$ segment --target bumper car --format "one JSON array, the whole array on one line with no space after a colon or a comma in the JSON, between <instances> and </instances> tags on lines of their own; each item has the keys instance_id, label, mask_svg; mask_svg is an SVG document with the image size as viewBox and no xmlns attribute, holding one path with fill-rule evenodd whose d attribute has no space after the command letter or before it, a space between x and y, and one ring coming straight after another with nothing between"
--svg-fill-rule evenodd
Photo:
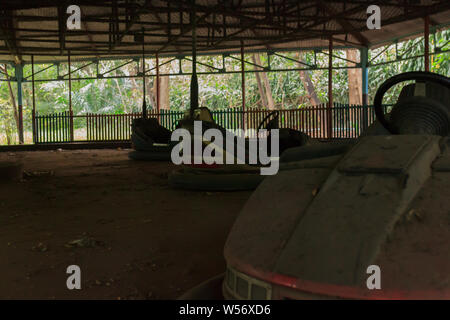
<instances>
[{"instance_id":1,"label":"bumper car","mask_svg":"<svg viewBox=\"0 0 450 320\"><path fill-rule=\"evenodd\" d=\"M170 154L172 147L170 143L171 131L159 124L158 120L155 118L139 118L132 121L132 131L131 138L132 146L134 150L129 153L129 157L134 160L155 161L170 161Z\"/></svg>"},{"instance_id":2,"label":"bumper car","mask_svg":"<svg viewBox=\"0 0 450 320\"><path fill-rule=\"evenodd\" d=\"M220 289L226 299L415 299L450 299L450 231L449 227L450 185L450 78L426 72L411 72L398 75L386 81L378 90L374 102L377 120L346 152L326 157L301 161L303 167L280 172L263 180L248 200L234 224L225 245L224 252L227 268L222 281L208 282L210 286L215 285L215 292ZM404 87L396 103L386 115L382 108L382 99L387 90L396 84L408 80L416 81ZM190 299L205 299L198 287L194 294L185 293Z\"/></svg>"},{"instance_id":3,"label":"bumper car","mask_svg":"<svg viewBox=\"0 0 450 320\"><path fill-rule=\"evenodd\" d=\"M195 161L191 160L191 164L184 164L178 169L173 171L169 176L169 185L174 188L204 191L231 191L254 190L264 178L266 176L260 174L263 166L270 166L272 161L279 161L279 158L271 158L269 164L261 160L258 153L261 144L267 145L267 154L272 155L271 133L273 129L277 129L279 137L278 153L282 153L286 150L309 144L311 140L306 134L296 130L283 128L279 129L279 111L273 111L263 119L258 128L258 132L262 129L266 130L267 136L260 139L254 138L242 137L243 156L234 156L239 154L236 144L230 147L224 143L220 150L215 149L224 164L210 164L200 161L194 165ZM195 136L194 129L194 125L198 118L192 119L184 119L179 122L178 128L184 128L194 135L194 139L201 139L202 152L213 142L203 139L203 133L209 129L217 129L223 137L231 136L234 142L239 138L224 128L218 125L213 121L212 116L208 117L209 110L205 108L201 108L204 115L200 119L202 122L202 138ZM225 161L230 150L233 155L233 159L232 163ZM290 156L295 158L295 151ZM253 164L247 164L252 163L251 158L255 159Z\"/></svg>"}]
</instances>

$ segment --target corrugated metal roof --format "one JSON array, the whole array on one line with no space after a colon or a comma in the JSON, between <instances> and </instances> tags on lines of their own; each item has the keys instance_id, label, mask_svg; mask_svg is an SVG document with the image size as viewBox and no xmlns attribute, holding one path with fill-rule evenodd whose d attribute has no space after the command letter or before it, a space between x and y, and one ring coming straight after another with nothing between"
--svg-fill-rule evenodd
<instances>
[{"instance_id":1,"label":"corrugated metal roof","mask_svg":"<svg viewBox=\"0 0 450 320\"><path fill-rule=\"evenodd\" d=\"M242 42L247 50L276 50L327 47L331 36L337 46L378 46L405 37L417 36L424 28L424 16L428 15L433 26L446 27L450 25L450 0L381 1L335 0L330 1L254 0L216 0L212 1L196 0L197 42L197 51L201 53L216 52L230 52L239 50ZM31 1L15 0L3 0L0 4L0 60L14 61L16 56L27 62L33 53L36 61L65 60L69 51L73 58L138 55L142 52L141 40L135 41L135 36L144 33L145 50L147 54L173 55L192 54L192 35L189 15L192 11L191 1L135 0L99 1L78 0L81 11L81 30L66 30L67 10L56 1L40 0ZM381 30L367 30L367 6L378 3L381 9Z\"/></svg>"}]
</instances>

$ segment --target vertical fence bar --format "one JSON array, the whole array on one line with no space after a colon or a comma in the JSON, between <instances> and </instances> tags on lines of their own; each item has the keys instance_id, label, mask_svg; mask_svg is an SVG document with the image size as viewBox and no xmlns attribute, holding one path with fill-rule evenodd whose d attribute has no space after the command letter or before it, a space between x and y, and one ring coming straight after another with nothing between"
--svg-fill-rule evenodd
<instances>
[{"instance_id":1,"label":"vertical fence bar","mask_svg":"<svg viewBox=\"0 0 450 320\"><path fill-rule=\"evenodd\" d=\"M48 131L48 115L44 115L43 119L44 121L43 120L45 131L44 136L44 140L45 142L49 142L50 141Z\"/></svg>"},{"instance_id":2,"label":"vertical fence bar","mask_svg":"<svg viewBox=\"0 0 450 320\"><path fill-rule=\"evenodd\" d=\"M54 138L53 121L53 114L49 114L48 116L47 114L48 124L49 142L54 142Z\"/></svg>"},{"instance_id":3,"label":"vertical fence bar","mask_svg":"<svg viewBox=\"0 0 450 320\"><path fill-rule=\"evenodd\" d=\"M348 106L345 110L345 126L346 130L345 134L345 138L349 138L349 134L351 127L350 128L349 117L349 111L351 106L349 104Z\"/></svg>"},{"instance_id":4,"label":"vertical fence bar","mask_svg":"<svg viewBox=\"0 0 450 320\"><path fill-rule=\"evenodd\" d=\"M308 107L305 109L306 113L305 115L306 119L305 117L306 125L306 130L307 134L311 136L312 138L313 136L310 131L309 120L309 107Z\"/></svg>"},{"instance_id":5,"label":"vertical fence bar","mask_svg":"<svg viewBox=\"0 0 450 320\"><path fill-rule=\"evenodd\" d=\"M61 142L60 133L61 127L60 123L59 119L60 121L59 113L55 113L55 118L57 130L56 133L56 140L59 142Z\"/></svg>"},{"instance_id":6,"label":"vertical fence bar","mask_svg":"<svg viewBox=\"0 0 450 320\"><path fill-rule=\"evenodd\" d=\"M123 133L123 114L120 114L118 120L118 136L120 140L124 140Z\"/></svg>"},{"instance_id":7,"label":"vertical fence bar","mask_svg":"<svg viewBox=\"0 0 450 320\"><path fill-rule=\"evenodd\" d=\"M428 15L423 19L425 20L424 23L424 55L425 71L428 72L430 71L429 54L429 35L430 31L429 28L430 20Z\"/></svg>"},{"instance_id":8,"label":"vertical fence bar","mask_svg":"<svg viewBox=\"0 0 450 320\"><path fill-rule=\"evenodd\" d=\"M54 114L50 114L52 115L49 115L50 125L50 130L51 142L55 142L56 138L55 140L55 127L54 122L55 124L55 118Z\"/></svg>"},{"instance_id":9,"label":"vertical fence bar","mask_svg":"<svg viewBox=\"0 0 450 320\"><path fill-rule=\"evenodd\" d=\"M104 130L103 122L103 118L101 114L99 114L98 117L98 140L103 140L103 128Z\"/></svg>"},{"instance_id":10,"label":"vertical fence bar","mask_svg":"<svg viewBox=\"0 0 450 320\"><path fill-rule=\"evenodd\" d=\"M58 113L56 114L58 126L57 138L59 142L61 142L63 141L62 136L62 132L63 128L61 118L61 113Z\"/></svg>"},{"instance_id":11,"label":"vertical fence bar","mask_svg":"<svg viewBox=\"0 0 450 320\"><path fill-rule=\"evenodd\" d=\"M362 131L361 120L363 117L363 111L361 107L359 108L358 109L358 117L359 121L358 121L360 125L358 127L358 136L360 135Z\"/></svg>"},{"instance_id":12,"label":"vertical fence bar","mask_svg":"<svg viewBox=\"0 0 450 320\"><path fill-rule=\"evenodd\" d=\"M104 141L107 133L106 131L107 129L106 123L106 119L105 115L102 114L101 116L102 122L102 139L100 140Z\"/></svg>"},{"instance_id":13,"label":"vertical fence bar","mask_svg":"<svg viewBox=\"0 0 450 320\"><path fill-rule=\"evenodd\" d=\"M43 130L44 132L43 125L42 114L41 116L40 114L39 119L39 140L40 142L44 142L44 137Z\"/></svg>"},{"instance_id":14,"label":"vertical fence bar","mask_svg":"<svg viewBox=\"0 0 450 320\"><path fill-rule=\"evenodd\" d=\"M53 138L54 142L57 142L58 140L58 132L59 128L58 123L58 114L56 113L54 113L52 117L53 123Z\"/></svg>"},{"instance_id":15,"label":"vertical fence bar","mask_svg":"<svg viewBox=\"0 0 450 320\"><path fill-rule=\"evenodd\" d=\"M37 112L36 115L35 119L36 125L36 143L39 143L40 142L39 131L40 130L39 125L39 115Z\"/></svg>"},{"instance_id":16,"label":"vertical fence bar","mask_svg":"<svg viewBox=\"0 0 450 320\"><path fill-rule=\"evenodd\" d=\"M127 129L128 121L128 114L124 114L122 118L122 136L125 138L123 139L128 139ZM130 137L131 139L131 136Z\"/></svg>"},{"instance_id":17,"label":"vertical fence bar","mask_svg":"<svg viewBox=\"0 0 450 320\"><path fill-rule=\"evenodd\" d=\"M119 135L119 123L120 115L116 115L114 118L115 138L116 140L120 140Z\"/></svg>"},{"instance_id":18,"label":"vertical fence bar","mask_svg":"<svg viewBox=\"0 0 450 320\"><path fill-rule=\"evenodd\" d=\"M331 108L332 120L332 137L338 137L338 132L335 134L336 128L339 124L337 120L337 113L335 109L337 107L339 107L339 104L335 105L333 102L333 107ZM337 128L338 130L340 129L338 128ZM336 135L337 133L337 136L334 135Z\"/></svg>"},{"instance_id":19,"label":"vertical fence bar","mask_svg":"<svg viewBox=\"0 0 450 320\"><path fill-rule=\"evenodd\" d=\"M42 118L43 135L43 142L47 142L48 140L47 132L46 117L47 116L43 115Z\"/></svg>"},{"instance_id":20,"label":"vertical fence bar","mask_svg":"<svg viewBox=\"0 0 450 320\"><path fill-rule=\"evenodd\" d=\"M97 113L95 116L95 140L99 140L100 133L99 128L99 116Z\"/></svg>"},{"instance_id":21,"label":"vertical fence bar","mask_svg":"<svg viewBox=\"0 0 450 320\"><path fill-rule=\"evenodd\" d=\"M109 118L108 124L109 129L108 127L109 136L109 140L114 140L114 136L113 123L113 119L114 115L110 115L108 116Z\"/></svg>"},{"instance_id":22,"label":"vertical fence bar","mask_svg":"<svg viewBox=\"0 0 450 320\"><path fill-rule=\"evenodd\" d=\"M306 130L305 115L305 111L306 109L304 108L302 109L301 110L301 128L302 132L304 132L308 134Z\"/></svg>"}]
</instances>

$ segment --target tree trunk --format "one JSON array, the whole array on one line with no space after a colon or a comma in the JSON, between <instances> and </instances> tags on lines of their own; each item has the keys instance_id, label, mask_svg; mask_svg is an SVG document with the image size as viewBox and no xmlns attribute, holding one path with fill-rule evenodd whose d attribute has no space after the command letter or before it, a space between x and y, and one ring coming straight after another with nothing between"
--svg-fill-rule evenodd
<instances>
[{"instance_id":1,"label":"tree trunk","mask_svg":"<svg viewBox=\"0 0 450 320\"><path fill-rule=\"evenodd\" d=\"M160 76L159 79L160 84L159 85L159 89L160 109L163 110L170 110L170 80L169 76ZM152 90L154 105L154 109L157 110L157 79L156 75L153 79L153 85ZM170 65L166 64L160 68L160 73L169 73Z\"/></svg>"},{"instance_id":2,"label":"tree trunk","mask_svg":"<svg viewBox=\"0 0 450 320\"><path fill-rule=\"evenodd\" d=\"M17 107L16 108L15 96L12 89L11 82L9 81L7 81L10 95L10 101L13 111L14 117L16 124L17 131L19 132L19 125L20 127L19 121L19 117ZM7 71L7 67L5 64L2 71L6 74L6 79L9 80L9 76Z\"/></svg>"},{"instance_id":3,"label":"tree trunk","mask_svg":"<svg viewBox=\"0 0 450 320\"><path fill-rule=\"evenodd\" d=\"M5 134L7 145L11 145L11 134L10 121L9 117L5 116L4 121ZM7 112L6 109L5 111Z\"/></svg>"},{"instance_id":4,"label":"tree trunk","mask_svg":"<svg viewBox=\"0 0 450 320\"><path fill-rule=\"evenodd\" d=\"M122 91L119 84L118 79L114 79L114 80L116 84L117 90L118 88L119 96L120 96L123 107L125 113L128 113L129 112L125 101L123 96Z\"/></svg>"},{"instance_id":5,"label":"tree trunk","mask_svg":"<svg viewBox=\"0 0 450 320\"><path fill-rule=\"evenodd\" d=\"M348 74L349 98L349 105L363 105L362 96L362 68L350 68L346 70ZM352 49L348 49L346 52L346 59L353 61L358 62L360 61L358 53L358 50ZM353 127L357 125L354 116L353 112L349 112L349 116L348 120L351 126ZM351 62L347 62L347 66L354 66L355 64Z\"/></svg>"},{"instance_id":6,"label":"tree trunk","mask_svg":"<svg viewBox=\"0 0 450 320\"><path fill-rule=\"evenodd\" d=\"M168 76L160 76L160 108L166 110L170 110L170 77ZM170 70L170 65L168 64L164 66L163 65L162 71L167 74Z\"/></svg>"},{"instance_id":7,"label":"tree trunk","mask_svg":"<svg viewBox=\"0 0 450 320\"><path fill-rule=\"evenodd\" d=\"M267 109L268 107L267 97L266 96L262 85L261 78L259 72L255 72L256 79L259 93L261 98L260 100L264 109ZM256 60L255 55L254 53L252 56L252 60L256 65ZM254 70L258 70L258 67L254 66Z\"/></svg>"},{"instance_id":8,"label":"tree trunk","mask_svg":"<svg viewBox=\"0 0 450 320\"><path fill-rule=\"evenodd\" d=\"M275 109L275 104L273 99L272 92L268 78L266 73L264 72L260 72L256 75L260 77L260 82L262 79L262 83L261 90L263 86L265 90L265 94L261 94L263 95L261 97L265 96L265 100L264 98L263 100L266 104L267 109L271 110ZM252 57L254 63L261 66L261 62L259 54L253 54ZM255 68L257 68L256 65Z\"/></svg>"},{"instance_id":9,"label":"tree trunk","mask_svg":"<svg viewBox=\"0 0 450 320\"><path fill-rule=\"evenodd\" d=\"M305 89L307 93L307 97L309 100L311 105L314 106L320 105L321 103L316 93L315 88L312 82L308 71L300 70L299 71L300 78ZM303 62L303 60L299 53L297 51L297 60ZM300 67L304 66L300 63L298 63L299 67Z\"/></svg>"},{"instance_id":10,"label":"tree trunk","mask_svg":"<svg viewBox=\"0 0 450 320\"><path fill-rule=\"evenodd\" d=\"M348 74L349 96L349 105L362 105L362 70L359 68L350 68L346 70ZM347 49L346 52L346 58L352 61L359 62L359 57L358 50L352 49ZM349 62L348 60L347 65L350 67L355 66L355 63Z\"/></svg>"},{"instance_id":11,"label":"tree trunk","mask_svg":"<svg viewBox=\"0 0 450 320\"><path fill-rule=\"evenodd\" d=\"M156 84L156 77L151 80L150 77L146 77L145 80L145 92L150 100L150 103L152 107L153 111L156 111L156 92L155 88Z\"/></svg>"}]
</instances>

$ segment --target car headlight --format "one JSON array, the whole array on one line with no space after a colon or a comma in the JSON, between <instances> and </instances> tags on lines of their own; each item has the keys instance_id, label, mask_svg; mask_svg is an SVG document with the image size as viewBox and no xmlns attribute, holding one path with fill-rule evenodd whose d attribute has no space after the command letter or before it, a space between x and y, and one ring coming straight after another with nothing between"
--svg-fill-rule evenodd
<instances>
[{"instance_id":1,"label":"car headlight","mask_svg":"<svg viewBox=\"0 0 450 320\"><path fill-rule=\"evenodd\" d=\"M227 290L233 297L237 299L250 300L271 300L272 289L271 285L265 282L255 278L253 278L237 271L230 267L228 267L226 273L225 280L224 284Z\"/></svg>"}]
</instances>

